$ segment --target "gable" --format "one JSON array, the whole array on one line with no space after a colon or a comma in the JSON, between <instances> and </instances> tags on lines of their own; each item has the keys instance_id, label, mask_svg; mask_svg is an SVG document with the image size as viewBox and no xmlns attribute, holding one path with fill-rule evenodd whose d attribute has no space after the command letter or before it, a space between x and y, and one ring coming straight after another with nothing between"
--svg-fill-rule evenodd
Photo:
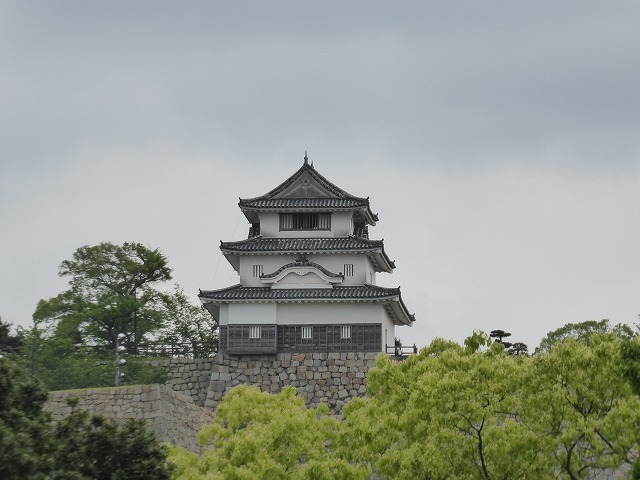
<instances>
[{"instance_id":1,"label":"gable","mask_svg":"<svg viewBox=\"0 0 640 480\"><path fill-rule=\"evenodd\" d=\"M307 172L305 172L291 185L286 188L282 191L277 193L273 198L337 198L337 195L331 193L327 188L323 186Z\"/></svg>"}]
</instances>

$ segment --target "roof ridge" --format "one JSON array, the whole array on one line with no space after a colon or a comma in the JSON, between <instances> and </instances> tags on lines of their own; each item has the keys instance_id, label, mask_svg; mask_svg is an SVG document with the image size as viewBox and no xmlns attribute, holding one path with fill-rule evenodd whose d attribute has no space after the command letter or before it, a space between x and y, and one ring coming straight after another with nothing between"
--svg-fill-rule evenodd
<instances>
[{"instance_id":1,"label":"roof ridge","mask_svg":"<svg viewBox=\"0 0 640 480\"><path fill-rule=\"evenodd\" d=\"M313 165L305 162L298 170L283 182L276 187L265 194L250 198L240 198L240 203L249 203L259 200L272 199L278 194L290 187L296 180L306 172L307 172L326 189L340 198L349 198L354 200L365 201L368 203L368 197L358 197L339 187L325 177L316 170ZM299 197L303 198L307 197Z\"/></svg>"},{"instance_id":2,"label":"roof ridge","mask_svg":"<svg viewBox=\"0 0 640 480\"><path fill-rule=\"evenodd\" d=\"M254 236L250 238L234 241L225 242L221 240L221 245L241 245L253 243L265 242L274 243L279 242L284 243L288 242L303 241L314 242L319 243L324 241L337 243L341 241L345 241L349 240L367 245L376 246L383 246L385 240L381 239L369 239L349 234L347 237L265 237L261 235Z\"/></svg>"}]
</instances>

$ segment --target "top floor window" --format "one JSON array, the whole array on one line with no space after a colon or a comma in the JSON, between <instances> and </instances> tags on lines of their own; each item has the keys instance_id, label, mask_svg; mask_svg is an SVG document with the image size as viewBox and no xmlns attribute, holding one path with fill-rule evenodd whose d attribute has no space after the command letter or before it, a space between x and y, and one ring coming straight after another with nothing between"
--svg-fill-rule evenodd
<instances>
[{"instance_id":1,"label":"top floor window","mask_svg":"<svg viewBox=\"0 0 640 480\"><path fill-rule=\"evenodd\" d=\"M280 213L280 231L293 230L331 230L331 213Z\"/></svg>"}]
</instances>

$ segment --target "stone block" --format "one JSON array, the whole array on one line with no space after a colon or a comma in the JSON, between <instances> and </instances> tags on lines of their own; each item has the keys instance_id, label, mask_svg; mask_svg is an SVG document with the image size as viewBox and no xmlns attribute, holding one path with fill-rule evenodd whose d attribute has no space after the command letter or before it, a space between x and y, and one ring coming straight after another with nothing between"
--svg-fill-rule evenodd
<instances>
[{"instance_id":1,"label":"stone block","mask_svg":"<svg viewBox=\"0 0 640 480\"><path fill-rule=\"evenodd\" d=\"M225 390L226 384L225 382L221 381L211 381L209 385L209 390L211 390L215 392L221 392Z\"/></svg>"}]
</instances>

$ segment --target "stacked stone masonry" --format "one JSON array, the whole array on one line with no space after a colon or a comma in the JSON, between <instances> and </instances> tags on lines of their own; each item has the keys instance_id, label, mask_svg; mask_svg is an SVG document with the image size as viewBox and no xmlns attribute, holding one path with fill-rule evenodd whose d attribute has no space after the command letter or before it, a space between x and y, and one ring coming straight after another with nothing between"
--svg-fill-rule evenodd
<instances>
[{"instance_id":1,"label":"stacked stone masonry","mask_svg":"<svg viewBox=\"0 0 640 480\"><path fill-rule=\"evenodd\" d=\"M108 388L50 392L45 408L57 420L72 412L66 398L78 398L78 408L114 419L121 424L130 418L142 419L160 441L173 443L197 452L201 450L196 441L197 432L211 419L211 415L226 393L239 384L254 385L266 392L278 393L286 386L293 386L309 407L315 408L322 403L327 404L333 414L340 414L345 403L350 399L365 396L368 371L375 366L376 353L282 353L267 355L238 356L219 353L213 357L204 359L173 359L154 363L167 371L168 379L166 384L140 385Z\"/></svg>"},{"instance_id":2,"label":"stacked stone masonry","mask_svg":"<svg viewBox=\"0 0 640 480\"><path fill-rule=\"evenodd\" d=\"M326 403L334 414L340 414L344 404L352 398L365 396L368 371L375 366L376 353L281 353L270 355L237 356L218 353L213 359L207 397L204 406L214 410L227 392L234 387L241 384L255 385L265 392L278 393L286 386L293 386L309 407L315 408L321 403Z\"/></svg>"},{"instance_id":3,"label":"stacked stone masonry","mask_svg":"<svg viewBox=\"0 0 640 480\"><path fill-rule=\"evenodd\" d=\"M194 404L189 397L174 391L166 385L153 384L111 388L59 391L50 392L45 408L55 419L60 419L72 412L67 402L69 397L78 399L78 408L113 419L120 424L131 418L143 420L149 429L154 432L159 441L172 443L199 453L201 449L197 444L196 434L207 422L211 421L211 412Z\"/></svg>"},{"instance_id":4,"label":"stacked stone masonry","mask_svg":"<svg viewBox=\"0 0 640 480\"><path fill-rule=\"evenodd\" d=\"M153 365L158 366L165 370L167 374L167 380L166 385L175 391L192 398L194 403L199 406L203 407L207 398L207 394L210 382L212 369L214 363L215 357L209 358L195 359L181 358L152 362Z\"/></svg>"}]
</instances>

